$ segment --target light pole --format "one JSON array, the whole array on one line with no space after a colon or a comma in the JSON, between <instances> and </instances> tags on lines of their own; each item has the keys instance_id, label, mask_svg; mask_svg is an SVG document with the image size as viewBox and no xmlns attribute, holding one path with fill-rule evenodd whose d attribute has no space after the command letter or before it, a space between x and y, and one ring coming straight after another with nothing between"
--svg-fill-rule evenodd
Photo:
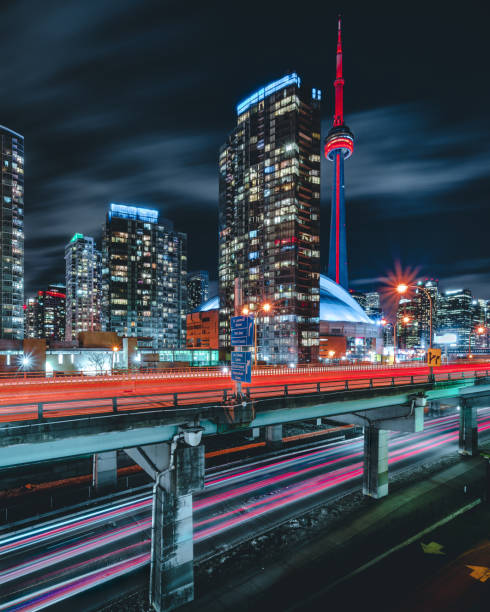
<instances>
[{"instance_id":1,"label":"light pole","mask_svg":"<svg viewBox=\"0 0 490 612\"><path fill-rule=\"evenodd\" d=\"M397 290L399 294L405 294L409 288L414 288L422 290L428 298L430 307L429 310L430 328L429 335L430 333L429 340L429 348L432 349L432 330L433 308L433 301L429 291L425 287L418 285L409 285L402 283L397 286Z\"/></svg>"},{"instance_id":2,"label":"light pole","mask_svg":"<svg viewBox=\"0 0 490 612\"><path fill-rule=\"evenodd\" d=\"M270 303L265 303L257 309L257 314L252 314L254 321L254 366L258 365L257 364L257 331L259 315L260 311L265 311L263 312L269 313L272 307ZM250 315L250 309L246 306L242 310L242 315Z\"/></svg>"}]
</instances>

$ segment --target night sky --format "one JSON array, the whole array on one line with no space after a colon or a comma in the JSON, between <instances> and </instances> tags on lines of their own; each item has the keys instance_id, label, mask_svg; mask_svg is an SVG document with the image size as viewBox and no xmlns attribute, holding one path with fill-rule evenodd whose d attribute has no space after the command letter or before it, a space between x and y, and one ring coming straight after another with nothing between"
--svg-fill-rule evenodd
<instances>
[{"instance_id":1,"label":"night sky","mask_svg":"<svg viewBox=\"0 0 490 612\"><path fill-rule=\"evenodd\" d=\"M126 1L19 0L0 2L0 123L24 135L26 155L25 212L26 251L25 256L26 296L50 282L64 281L64 246L75 231L99 238L107 207L111 201L156 207L189 237L189 269L204 268L216 279L217 251L218 149L235 123L235 104L258 87L295 69L306 82L323 90L324 131L329 129L333 106L337 11L344 15L345 120L356 136L355 154L346 164L346 193L350 285L359 289L375 287L377 278L386 274L398 260L403 266L420 267L420 276L439 278L444 288L470 287L478 297L490 297L489 201L490 185L490 100L488 14L468 8L453 10L448 2L443 12L426 7L417 11L414 3L390 3L385 11L378 2L337 5L324 2L220 2ZM331 164L323 163L322 268L327 266Z\"/></svg>"}]
</instances>

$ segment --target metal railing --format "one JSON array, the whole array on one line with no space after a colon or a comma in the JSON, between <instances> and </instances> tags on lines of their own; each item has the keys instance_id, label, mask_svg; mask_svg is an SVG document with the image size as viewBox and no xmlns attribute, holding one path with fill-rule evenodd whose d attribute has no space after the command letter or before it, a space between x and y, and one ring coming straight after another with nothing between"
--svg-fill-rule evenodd
<instances>
[{"instance_id":1,"label":"metal railing","mask_svg":"<svg viewBox=\"0 0 490 612\"><path fill-rule=\"evenodd\" d=\"M43 421L48 419L136 413L140 411L182 410L194 407L198 410L204 411L210 407L218 405L229 400L233 401L233 391L231 387L219 390L186 391L175 393L165 393L85 399L57 400L12 404L0 406L0 423L10 423L22 421ZM345 392L363 389L374 389L400 387L412 387L416 385L489 377L490 370L464 370L459 371L421 374L396 375L366 378L357 378L285 384L253 385L245 388L246 397L252 400L274 399L283 397Z\"/></svg>"}]
</instances>

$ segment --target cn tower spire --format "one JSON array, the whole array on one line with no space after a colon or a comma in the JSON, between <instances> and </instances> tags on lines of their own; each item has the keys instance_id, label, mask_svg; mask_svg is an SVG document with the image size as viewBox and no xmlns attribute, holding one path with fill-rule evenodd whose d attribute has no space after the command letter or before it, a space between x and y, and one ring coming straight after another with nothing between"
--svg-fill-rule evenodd
<instances>
[{"instance_id":1,"label":"cn tower spire","mask_svg":"<svg viewBox=\"0 0 490 612\"><path fill-rule=\"evenodd\" d=\"M334 82L335 94L335 112L333 126L339 126L343 124L343 89L344 83L342 71L342 58L341 19L339 14L338 21L338 37L337 42L336 65L336 78Z\"/></svg>"},{"instance_id":2,"label":"cn tower spire","mask_svg":"<svg viewBox=\"0 0 490 612\"><path fill-rule=\"evenodd\" d=\"M354 145L354 137L348 126L344 125L343 110L343 89L344 83L342 65L342 56L341 19L339 15L338 21L336 63L336 77L334 82L335 96L335 107L333 125L328 134L325 143L325 157L334 163L334 175L333 180L331 218L329 261L328 274L335 282L348 289L346 230L344 187L344 160L352 156Z\"/></svg>"}]
</instances>

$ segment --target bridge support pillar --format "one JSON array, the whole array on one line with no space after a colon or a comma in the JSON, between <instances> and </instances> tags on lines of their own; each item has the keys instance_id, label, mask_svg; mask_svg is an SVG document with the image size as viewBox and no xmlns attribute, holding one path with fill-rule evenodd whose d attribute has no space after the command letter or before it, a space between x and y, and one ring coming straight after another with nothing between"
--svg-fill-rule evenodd
<instances>
[{"instance_id":1,"label":"bridge support pillar","mask_svg":"<svg viewBox=\"0 0 490 612\"><path fill-rule=\"evenodd\" d=\"M433 415L439 415L441 410L440 406L441 404L440 400L434 400L430 401L429 409L429 413Z\"/></svg>"},{"instance_id":2,"label":"bridge support pillar","mask_svg":"<svg viewBox=\"0 0 490 612\"><path fill-rule=\"evenodd\" d=\"M364 427L364 459L363 482L363 494L377 499L386 496L388 492L388 431L369 426Z\"/></svg>"},{"instance_id":3,"label":"bridge support pillar","mask_svg":"<svg viewBox=\"0 0 490 612\"><path fill-rule=\"evenodd\" d=\"M282 445L283 428L282 424L272 425L266 426L265 431L265 438L267 446L274 447L278 447Z\"/></svg>"},{"instance_id":4,"label":"bridge support pillar","mask_svg":"<svg viewBox=\"0 0 490 612\"><path fill-rule=\"evenodd\" d=\"M106 452L93 454L93 477L92 482L98 495L109 493L113 491L117 488L117 451L110 451Z\"/></svg>"},{"instance_id":5,"label":"bridge support pillar","mask_svg":"<svg viewBox=\"0 0 490 612\"><path fill-rule=\"evenodd\" d=\"M176 439L171 444L165 443L136 448L126 449L127 454L142 466L154 480L150 580L150 602L156 612L161 612L177 608L193 600L194 596L193 541L193 517L192 492L204 487L204 445L186 446Z\"/></svg>"},{"instance_id":6,"label":"bridge support pillar","mask_svg":"<svg viewBox=\"0 0 490 612\"><path fill-rule=\"evenodd\" d=\"M459 437L459 453L462 455L473 456L478 453L478 436L477 413L477 408L471 404L468 400L462 400L460 408Z\"/></svg>"}]
</instances>

